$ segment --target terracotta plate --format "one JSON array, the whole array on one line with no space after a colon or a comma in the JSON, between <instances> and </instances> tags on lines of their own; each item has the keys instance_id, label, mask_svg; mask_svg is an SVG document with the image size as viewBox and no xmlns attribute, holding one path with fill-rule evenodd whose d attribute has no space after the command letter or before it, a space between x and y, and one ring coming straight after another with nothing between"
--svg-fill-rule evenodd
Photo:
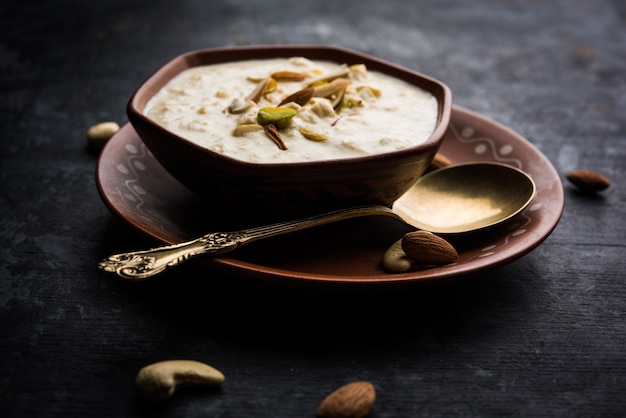
<instances>
[{"instance_id":1,"label":"terracotta plate","mask_svg":"<svg viewBox=\"0 0 626 418\"><path fill-rule=\"evenodd\" d=\"M466 109L454 107L450 126L440 152L456 163L476 161L494 161L509 164L526 171L536 182L537 194L530 206L518 216L502 226L480 233L450 239L460 253L456 264L439 267L424 266L408 273L388 274L381 267L382 255L388 246L408 231L407 227L390 218L376 216L354 219L253 243L223 257L197 259L211 270L219 269L264 280L320 284L325 283L363 285L398 284L456 277L512 261L535 248L554 230L562 214L564 202L563 191L558 173L544 155L525 139L502 125ZM213 231L230 231L257 225L253 212L237 216L235 208L229 208L227 202L202 199L172 178L150 154L131 126L127 124L110 140L102 152L97 167L97 186L104 201L111 210L132 226L160 243L178 243Z\"/></svg>"}]
</instances>

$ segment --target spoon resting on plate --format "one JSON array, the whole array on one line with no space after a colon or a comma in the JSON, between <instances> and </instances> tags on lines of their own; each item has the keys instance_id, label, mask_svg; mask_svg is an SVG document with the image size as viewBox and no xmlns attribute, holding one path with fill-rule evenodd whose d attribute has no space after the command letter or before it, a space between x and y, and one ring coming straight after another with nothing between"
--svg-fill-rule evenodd
<instances>
[{"instance_id":1,"label":"spoon resting on plate","mask_svg":"<svg viewBox=\"0 0 626 418\"><path fill-rule=\"evenodd\" d=\"M454 165L434 171L421 177L414 186L389 207L378 205L363 206L338 210L300 219L232 232L212 232L187 242L140 251L111 255L98 264L99 269L133 281L146 279L178 265L194 257L205 254L219 254L231 251L250 242L351 218L375 215L389 216L416 228L438 234L464 234L492 227L513 217L526 208L535 196L536 187L529 175L518 169L504 164L483 162Z\"/></svg>"}]
</instances>

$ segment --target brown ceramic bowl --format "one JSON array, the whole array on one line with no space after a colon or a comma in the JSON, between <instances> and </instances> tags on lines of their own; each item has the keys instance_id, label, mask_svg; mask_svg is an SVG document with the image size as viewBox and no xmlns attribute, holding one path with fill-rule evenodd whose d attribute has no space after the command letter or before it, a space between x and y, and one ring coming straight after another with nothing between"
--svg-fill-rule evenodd
<instances>
[{"instance_id":1,"label":"brown ceramic bowl","mask_svg":"<svg viewBox=\"0 0 626 418\"><path fill-rule=\"evenodd\" d=\"M441 145L451 114L452 100L449 88L437 80L367 55L342 48L322 46L252 46L199 50L178 56L158 70L138 88L129 101L127 111L130 122L150 151L170 174L190 189L210 199L216 205L229 212L234 208L253 209L257 212L275 213L285 217L287 213L304 213L370 203L388 205L410 188L422 174ZM249 59L264 59L293 56L350 64L363 63L370 69L377 70L415 85L431 93L438 100L438 120L432 135L422 144L404 150L364 157L316 162L288 163L249 163L234 159L206 149L176 135L146 117L143 113L145 105L169 80L190 67Z\"/></svg>"}]
</instances>

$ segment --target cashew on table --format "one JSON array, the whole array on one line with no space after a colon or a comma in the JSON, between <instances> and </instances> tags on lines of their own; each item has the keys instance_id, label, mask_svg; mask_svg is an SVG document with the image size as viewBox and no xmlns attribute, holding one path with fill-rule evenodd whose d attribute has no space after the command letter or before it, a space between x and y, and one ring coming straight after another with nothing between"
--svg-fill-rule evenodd
<instances>
[{"instance_id":1,"label":"cashew on table","mask_svg":"<svg viewBox=\"0 0 626 418\"><path fill-rule=\"evenodd\" d=\"M144 397L151 400L164 400L169 398L180 388L184 386L199 385L214 385L223 383L225 379L223 374L218 370L206 364L197 361L189 360L168 360L149 365L141 369L136 376L135 383Z\"/></svg>"}]
</instances>

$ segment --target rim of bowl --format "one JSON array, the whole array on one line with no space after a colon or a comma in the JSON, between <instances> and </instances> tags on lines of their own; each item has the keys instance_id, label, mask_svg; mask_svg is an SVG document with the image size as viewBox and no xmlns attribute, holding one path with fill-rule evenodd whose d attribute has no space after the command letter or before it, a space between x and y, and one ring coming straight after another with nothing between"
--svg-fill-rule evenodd
<instances>
[{"instance_id":1,"label":"rim of bowl","mask_svg":"<svg viewBox=\"0 0 626 418\"><path fill-rule=\"evenodd\" d=\"M301 167L324 166L338 164L348 165L408 155L416 151L427 149L441 143L449 124L452 110L452 92L446 84L435 78L388 61L358 51L336 46L296 44L292 45L257 45L208 48L193 50L177 55L147 77L132 94L127 104L127 112L132 126L134 118L151 125L165 134L175 138L188 146L196 149L200 152L242 167L275 167L294 166ZM221 154L176 134L144 115L143 110L148 102L166 83L186 69L198 66L253 59L288 58L295 56L302 56L310 59L325 60L339 63L338 57L353 58L355 63L365 63L367 67L404 81L428 91L436 97L438 104L438 119L434 130L426 140L416 145L399 150L363 156L326 160L283 162L250 162ZM214 54L215 59L206 59ZM430 85L430 89L423 86Z\"/></svg>"}]
</instances>

